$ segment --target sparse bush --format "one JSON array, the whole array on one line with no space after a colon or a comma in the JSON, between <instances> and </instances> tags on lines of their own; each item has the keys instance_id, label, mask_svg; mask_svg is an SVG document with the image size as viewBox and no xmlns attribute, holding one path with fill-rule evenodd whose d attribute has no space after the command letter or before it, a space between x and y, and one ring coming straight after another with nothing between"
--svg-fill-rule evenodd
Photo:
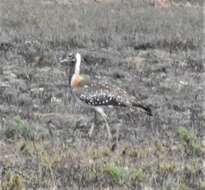
<instances>
[{"instance_id":1,"label":"sparse bush","mask_svg":"<svg viewBox=\"0 0 205 190\"><path fill-rule=\"evenodd\" d=\"M27 189L25 187L25 182L22 176L19 175L14 172L4 169L6 170L2 172L1 177L1 186L2 190L23 190Z\"/></svg>"},{"instance_id":2,"label":"sparse bush","mask_svg":"<svg viewBox=\"0 0 205 190\"><path fill-rule=\"evenodd\" d=\"M183 127L180 127L176 129L176 132L178 136L179 136L181 141L182 141L184 145L185 151L187 154L196 155L200 155L203 151L202 152L202 147L197 141L197 139L194 133L191 131Z\"/></svg>"},{"instance_id":3,"label":"sparse bush","mask_svg":"<svg viewBox=\"0 0 205 190\"><path fill-rule=\"evenodd\" d=\"M159 166L159 170L163 173L167 174L168 173L173 173L177 171L177 167L175 163L171 163L167 162L168 163L161 163Z\"/></svg>"},{"instance_id":4,"label":"sparse bush","mask_svg":"<svg viewBox=\"0 0 205 190\"><path fill-rule=\"evenodd\" d=\"M130 148L129 152L128 153L129 156L134 158L143 159L148 157L149 155L149 150L147 148L143 148L137 149Z\"/></svg>"},{"instance_id":5,"label":"sparse bush","mask_svg":"<svg viewBox=\"0 0 205 190\"><path fill-rule=\"evenodd\" d=\"M139 169L136 169L132 172L130 176L130 180L133 181L142 182L145 178L145 174L142 168L137 168Z\"/></svg>"},{"instance_id":6,"label":"sparse bush","mask_svg":"<svg viewBox=\"0 0 205 190\"><path fill-rule=\"evenodd\" d=\"M95 149L91 150L90 156L91 155L93 159L100 159L104 157L106 157L110 155L110 150L107 148L104 148L100 149Z\"/></svg>"},{"instance_id":7,"label":"sparse bush","mask_svg":"<svg viewBox=\"0 0 205 190\"><path fill-rule=\"evenodd\" d=\"M202 166L200 162L196 160L194 160L184 166L183 173L183 177L184 181L187 186L191 186L200 187L200 180L196 180L202 176Z\"/></svg>"},{"instance_id":8,"label":"sparse bush","mask_svg":"<svg viewBox=\"0 0 205 190\"><path fill-rule=\"evenodd\" d=\"M14 124L10 126L8 126L8 127L5 131L5 136L9 139L22 138L22 137L26 140L32 140L34 137L34 132L30 125L29 125L27 121L22 120L18 115L15 119L14 117Z\"/></svg>"},{"instance_id":9,"label":"sparse bush","mask_svg":"<svg viewBox=\"0 0 205 190\"><path fill-rule=\"evenodd\" d=\"M188 144L192 141L196 139L195 138L193 132L192 132L187 129L183 127L180 127L176 129L177 135L179 135L180 139L182 140Z\"/></svg>"},{"instance_id":10,"label":"sparse bush","mask_svg":"<svg viewBox=\"0 0 205 190\"><path fill-rule=\"evenodd\" d=\"M97 178L97 173L96 172L91 170L92 171L88 171L86 175L86 179L85 179L87 183L94 182L95 182L95 181Z\"/></svg>"},{"instance_id":11,"label":"sparse bush","mask_svg":"<svg viewBox=\"0 0 205 190\"><path fill-rule=\"evenodd\" d=\"M183 183L179 185L179 190L192 190L185 184Z\"/></svg>"},{"instance_id":12,"label":"sparse bush","mask_svg":"<svg viewBox=\"0 0 205 190\"><path fill-rule=\"evenodd\" d=\"M118 166L114 164L109 164L105 166L104 171L104 172L109 174L112 178L112 181L116 183L121 183L125 180L124 179L128 174L126 169Z\"/></svg>"}]
</instances>

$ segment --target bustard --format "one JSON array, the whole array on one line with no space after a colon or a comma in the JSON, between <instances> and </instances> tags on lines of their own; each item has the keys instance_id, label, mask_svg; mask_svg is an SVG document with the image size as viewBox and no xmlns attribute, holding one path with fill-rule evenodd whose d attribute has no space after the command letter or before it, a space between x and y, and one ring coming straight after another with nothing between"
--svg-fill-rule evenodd
<instances>
[{"instance_id":1,"label":"bustard","mask_svg":"<svg viewBox=\"0 0 205 190\"><path fill-rule=\"evenodd\" d=\"M153 116L150 108L136 101L135 97L130 95L124 90L116 86L112 86L111 84L101 83L97 83L91 80L89 76L81 74L80 73L81 56L79 52L75 54L71 53L68 58L61 61L61 62L66 68L66 73L68 77L69 86L71 94L76 98L77 102L87 106L87 107L95 109L96 112L100 114L103 119L105 123L109 139L112 138L112 133L111 135L110 127L107 120L107 116L102 108L106 106L113 107L111 106L126 107L137 107L143 109L149 116ZM90 129L88 134L91 136L94 128L94 123Z\"/></svg>"}]
</instances>

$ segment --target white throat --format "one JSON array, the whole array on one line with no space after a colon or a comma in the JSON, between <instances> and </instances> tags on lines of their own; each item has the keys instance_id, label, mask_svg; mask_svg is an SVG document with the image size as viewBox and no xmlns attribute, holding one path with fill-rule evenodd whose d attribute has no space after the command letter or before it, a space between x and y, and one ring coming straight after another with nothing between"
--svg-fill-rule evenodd
<instances>
[{"instance_id":1,"label":"white throat","mask_svg":"<svg viewBox=\"0 0 205 190\"><path fill-rule=\"evenodd\" d=\"M80 69L81 59L81 55L78 53L76 53L75 58L76 56L76 61L74 74L80 74Z\"/></svg>"}]
</instances>

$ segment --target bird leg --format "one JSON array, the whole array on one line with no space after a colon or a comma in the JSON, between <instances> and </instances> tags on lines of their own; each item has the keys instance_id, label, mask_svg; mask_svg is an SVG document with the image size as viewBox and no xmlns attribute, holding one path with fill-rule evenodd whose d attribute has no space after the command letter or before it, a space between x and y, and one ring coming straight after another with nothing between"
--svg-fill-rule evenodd
<instances>
[{"instance_id":1,"label":"bird leg","mask_svg":"<svg viewBox=\"0 0 205 190\"><path fill-rule=\"evenodd\" d=\"M100 114L102 117L105 123L108 135L108 138L111 139L112 137L111 130L110 132L110 127L107 120L107 116L104 111L101 107L95 107L95 110L94 123L92 123L91 127L88 133L89 137L91 137L96 123L96 119L97 117L96 112Z\"/></svg>"},{"instance_id":2,"label":"bird leg","mask_svg":"<svg viewBox=\"0 0 205 190\"><path fill-rule=\"evenodd\" d=\"M108 138L111 139L112 139L112 135L110 129L110 127L107 120L107 119L108 118L103 116L103 120L104 119L107 130L108 134Z\"/></svg>"},{"instance_id":3,"label":"bird leg","mask_svg":"<svg viewBox=\"0 0 205 190\"><path fill-rule=\"evenodd\" d=\"M105 122L106 127L108 135L108 138L111 139L112 137L111 130L110 132L110 127L107 120L107 116L104 111L101 107L95 107L96 112L98 112L102 117Z\"/></svg>"},{"instance_id":4,"label":"bird leg","mask_svg":"<svg viewBox=\"0 0 205 190\"><path fill-rule=\"evenodd\" d=\"M91 137L93 132L94 126L95 128L95 123L92 123L92 124L88 133L89 137Z\"/></svg>"},{"instance_id":5,"label":"bird leg","mask_svg":"<svg viewBox=\"0 0 205 190\"><path fill-rule=\"evenodd\" d=\"M94 123L96 126L97 122L97 114L95 110L94 112Z\"/></svg>"},{"instance_id":6,"label":"bird leg","mask_svg":"<svg viewBox=\"0 0 205 190\"><path fill-rule=\"evenodd\" d=\"M94 112L94 122L92 124L88 133L89 137L91 137L95 126L96 125L97 115L95 110Z\"/></svg>"}]
</instances>

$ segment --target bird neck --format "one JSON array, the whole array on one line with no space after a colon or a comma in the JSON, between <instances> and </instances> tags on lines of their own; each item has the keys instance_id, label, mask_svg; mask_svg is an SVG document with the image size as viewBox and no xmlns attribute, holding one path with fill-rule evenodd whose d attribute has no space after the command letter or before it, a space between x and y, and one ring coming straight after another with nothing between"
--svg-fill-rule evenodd
<instances>
[{"instance_id":1,"label":"bird neck","mask_svg":"<svg viewBox=\"0 0 205 190\"><path fill-rule=\"evenodd\" d=\"M80 67L81 61L81 57L79 53L77 53L76 56L76 61L74 74L80 74Z\"/></svg>"},{"instance_id":2,"label":"bird neck","mask_svg":"<svg viewBox=\"0 0 205 190\"><path fill-rule=\"evenodd\" d=\"M69 87L71 87L71 82L74 75L74 67L72 67L68 70L70 71L65 74L68 74L68 77Z\"/></svg>"},{"instance_id":3,"label":"bird neck","mask_svg":"<svg viewBox=\"0 0 205 190\"><path fill-rule=\"evenodd\" d=\"M80 68L81 60L81 56L78 52L76 55L76 62L74 66L76 67L72 67L70 70L69 77L69 83L70 87L73 87L80 83L80 76L79 78L80 74ZM77 80L77 84L76 82Z\"/></svg>"}]
</instances>

